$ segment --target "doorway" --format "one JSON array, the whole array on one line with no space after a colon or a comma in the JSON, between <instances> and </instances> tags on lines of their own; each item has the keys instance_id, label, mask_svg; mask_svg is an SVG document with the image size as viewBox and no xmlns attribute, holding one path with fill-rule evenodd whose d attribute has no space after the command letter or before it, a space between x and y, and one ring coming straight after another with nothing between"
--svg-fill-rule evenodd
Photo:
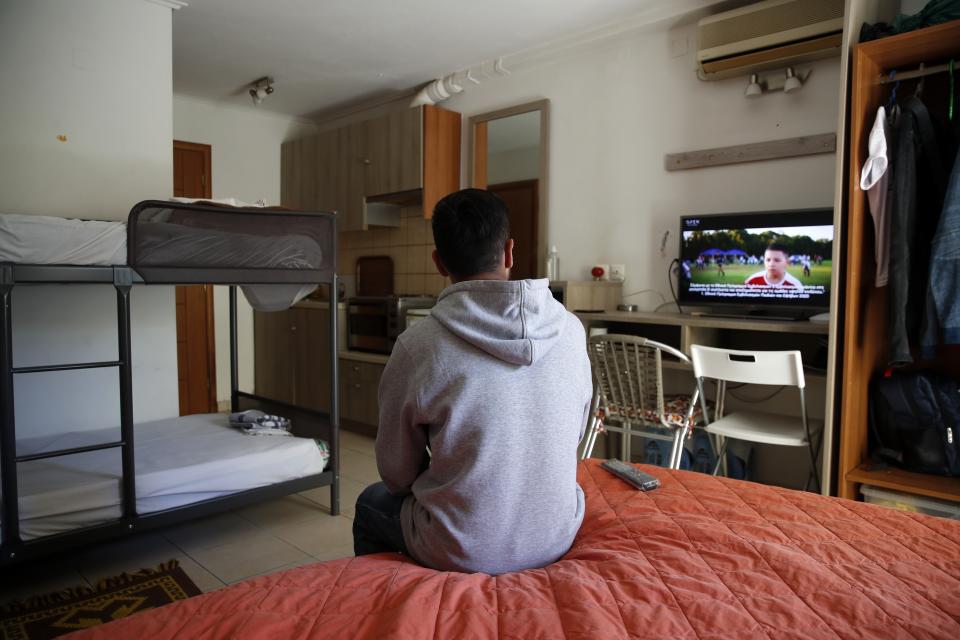
<instances>
[{"instance_id":1,"label":"doorway","mask_svg":"<svg viewBox=\"0 0 960 640\"><path fill-rule=\"evenodd\" d=\"M536 256L538 233L538 180L524 180L513 182L489 185L488 190L499 196L507 205L511 235L514 240L514 262L510 274L511 280L519 280L537 277L538 273L537 254Z\"/></svg>"},{"instance_id":2,"label":"doorway","mask_svg":"<svg viewBox=\"0 0 960 640\"><path fill-rule=\"evenodd\" d=\"M214 328L213 285L176 286L176 311L179 405L180 415L217 412ZM196 198L210 198L212 193L210 176L211 162L211 145L173 140L173 191L175 197Z\"/></svg>"},{"instance_id":3,"label":"doorway","mask_svg":"<svg viewBox=\"0 0 960 640\"><path fill-rule=\"evenodd\" d=\"M513 279L545 277L547 232L549 133L549 100L541 100L505 108L471 117L468 159L468 174L472 186L497 193L507 204L510 216L511 235L515 239Z\"/></svg>"}]
</instances>

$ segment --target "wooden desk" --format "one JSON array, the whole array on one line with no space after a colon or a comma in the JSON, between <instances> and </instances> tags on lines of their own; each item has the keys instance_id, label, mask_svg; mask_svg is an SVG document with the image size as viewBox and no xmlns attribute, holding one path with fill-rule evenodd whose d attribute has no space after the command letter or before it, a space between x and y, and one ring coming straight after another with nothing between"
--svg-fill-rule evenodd
<instances>
[{"instance_id":1,"label":"wooden desk","mask_svg":"<svg viewBox=\"0 0 960 640\"><path fill-rule=\"evenodd\" d=\"M674 313L608 311L599 313L585 312L576 313L589 333L592 328L604 328L607 332L642 336L673 347L690 356L692 344L750 350L800 350L806 365L804 373L807 381L807 405L810 418L826 420L826 373L828 322L772 320L757 318L736 318ZM803 486L809 466L807 452L798 448L754 444L761 457L758 461L755 480L783 486ZM734 410L739 407L799 416L799 402L795 395L781 394L770 399L765 391L759 397L755 393L744 399L728 398L728 410ZM682 375L682 371L691 372L691 365L664 357L662 364L664 369L673 371L671 386L690 385L693 378ZM830 466L825 463L822 467L821 485L828 494L830 484L828 478ZM831 446L824 447L824 456L833 456ZM823 369L811 368L822 362Z\"/></svg>"},{"instance_id":2,"label":"wooden desk","mask_svg":"<svg viewBox=\"0 0 960 640\"><path fill-rule=\"evenodd\" d=\"M828 323L822 322L774 320L755 318L722 317L672 312L641 312L609 311L600 313L586 312L575 313L584 323L607 322L620 322L640 324L665 325L700 328L726 329L745 331L794 333L822 335L828 335Z\"/></svg>"}]
</instances>

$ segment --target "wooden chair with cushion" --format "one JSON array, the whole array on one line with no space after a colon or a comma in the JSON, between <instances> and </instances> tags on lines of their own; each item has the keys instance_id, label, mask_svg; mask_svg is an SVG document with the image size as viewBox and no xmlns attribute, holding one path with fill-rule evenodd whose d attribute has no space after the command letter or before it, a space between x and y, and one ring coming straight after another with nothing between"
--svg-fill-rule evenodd
<instances>
[{"instance_id":1,"label":"wooden chair with cushion","mask_svg":"<svg viewBox=\"0 0 960 640\"><path fill-rule=\"evenodd\" d=\"M594 393L592 407L581 458L585 459L591 456L598 434L604 430L621 433L621 457L628 462L631 458L631 443L633 436L672 442L671 454L667 467L679 468L684 440L698 417L699 410L697 400L699 391L695 389L692 396L665 396L663 389L663 355L689 365L690 359L676 348L638 336L607 334L589 338L588 351L594 378Z\"/></svg>"}]
</instances>

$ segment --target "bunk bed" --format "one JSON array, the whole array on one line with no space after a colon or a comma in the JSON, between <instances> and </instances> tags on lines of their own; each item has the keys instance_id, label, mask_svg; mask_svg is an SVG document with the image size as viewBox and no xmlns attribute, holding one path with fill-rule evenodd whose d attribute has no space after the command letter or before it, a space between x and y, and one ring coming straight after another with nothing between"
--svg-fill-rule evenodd
<instances>
[{"instance_id":1,"label":"bunk bed","mask_svg":"<svg viewBox=\"0 0 960 640\"><path fill-rule=\"evenodd\" d=\"M0 247L0 510L0 566L72 548L77 545L157 527L317 487L330 486L330 514L339 514L339 430L337 349L330 349L331 407L328 414L284 404L239 390L237 315L237 286L242 288L253 306L262 310L286 307L321 283L337 291L336 214L186 202L145 201L133 206L126 224L28 216L0 216L3 243ZM259 407L309 425L310 437L252 437L230 427L224 414L196 415L134 425L130 305L131 289L137 285L217 284L230 286L231 411ZM37 284L105 284L116 288L118 356L115 360L14 367L13 288ZM102 368L119 369L120 426L111 429L71 432L68 427L55 436L18 438L14 402L14 378L20 374ZM336 345L337 307L330 304L330 341Z\"/></svg>"}]
</instances>

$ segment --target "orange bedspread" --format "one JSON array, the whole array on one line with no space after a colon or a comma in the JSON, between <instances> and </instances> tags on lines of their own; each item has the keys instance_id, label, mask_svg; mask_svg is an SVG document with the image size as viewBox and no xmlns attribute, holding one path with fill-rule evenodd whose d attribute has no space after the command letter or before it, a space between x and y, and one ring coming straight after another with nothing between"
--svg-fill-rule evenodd
<instances>
[{"instance_id":1,"label":"orange bedspread","mask_svg":"<svg viewBox=\"0 0 960 640\"><path fill-rule=\"evenodd\" d=\"M876 506L693 473L643 467L663 480L662 487L650 493L637 492L590 461L581 466L579 477L587 498L586 519L572 548L564 558L547 568L496 577L435 572L394 555L383 554L321 563L259 578L77 634L89 638L524 638L661 638L673 640L688 638L960 638L960 522L898 512Z\"/></svg>"}]
</instances>

